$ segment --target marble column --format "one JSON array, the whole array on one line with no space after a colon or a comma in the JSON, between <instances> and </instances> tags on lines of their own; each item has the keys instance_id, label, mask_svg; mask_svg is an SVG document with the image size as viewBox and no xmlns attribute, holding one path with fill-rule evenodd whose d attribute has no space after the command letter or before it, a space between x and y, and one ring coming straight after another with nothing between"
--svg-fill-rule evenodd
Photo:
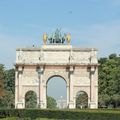
<instances>
[{"instance_id":1,"label":"marble column","mask_svg":"<svg viewBox=\"0 0 120 120\"><path fill-rule=\"evenodd\" d=\"M74 87L73 80L73 73L74 71L73 66L70 66L70 91L69 89L70 93L69 95L70 95L69 107L70 109L74 109L75 108L75 104L74 106L75 102L74 104L73 91L73 85Z\"/></svg>"},{"instance_id":2,"label":"marble column","mask_svg":"<svg viewBox=\"0 0 120 120\"><path fill-rule=\"evenodd\" d=\"M41 73L40 82L40 104L41 108L44 108L43 97L43 75Z\"/></svg>"},{"instance_id":3,"label":"marble column","mask_svg":"<svg viewBox=\"0 0 120 120\"><path fill-rule=\"evenodd\" d=\"M69 99L70 101L69 96L70 94L69 89L69 85L65 86L67 87L67 107L69 107Z\"/></svg>"},{"instance_id":4,"label":"marble column","mask_svg":"<svg viewBox=\"0 0 120 120\"><path fill-rule=\"evenodd\" d=\"M18 95L17 108L22 109L23 109L25 105L24 105L23 101L22 90L22 85L21 80L22 82L22 77L23 67L21 65L18 69L18 94L17 92Z\"/></svg>"},{"instance_id":5,"label":"marble column","mask_svg":"<svg viewBox=\"0 0 120 120\"><path fill-rule=\"evenodd\" d=\"M15 108L17 108L17 104L19 96L19 91L18 86L19 88L18 83L18 79L19 81L18 76L18 71L16 69L15 74Z\"/></svg>"},{"instance_id":6,"label":"marble column","mask_svg":"<svg viewBox=\"0 0 120 120\"><path fill-rule=\"evenodd\" d=\"M47 97L46 99L47 95L46 94L47 86L45 84L43 87L43 102L44 106L43 107L44 109L47 108L47 99L46 101Z\"/></svg>"},{"instance_id":7,"label":"marble column","mask_svg":"<svg viewBox=\"0 0 120 120\"><path fill-rule=\"evenodd\" d=\"M39 106L40 108L44 108L43 97L43 66L41 66L38 71L39 83Z\"/></svg>"},{"instance_id":8,"label":"marble column","mask_svg":"<svg viewBox=\"0 0 120 120\"><path fill-rule=\"evenodd\" d=\"M95 67L93 65L91 68L91 74L90 72L91 76L91 80L90 84L91 82L90 87L90 108L92 109L96 108L95 97L94 98L95 94L95 91L94 93L95 89Z\"/></svg>"},{"instance_id":9,"label":"marble column","mask_svg":"<svg viewBox=\"0 0 120 120\"><path fill-rule=\"evenodd\" d=\"M73 101L73 80L72 77L73 79L72 75L73 76L71 72L70 77L70 102Z\"/></svg>"}]
</instances>

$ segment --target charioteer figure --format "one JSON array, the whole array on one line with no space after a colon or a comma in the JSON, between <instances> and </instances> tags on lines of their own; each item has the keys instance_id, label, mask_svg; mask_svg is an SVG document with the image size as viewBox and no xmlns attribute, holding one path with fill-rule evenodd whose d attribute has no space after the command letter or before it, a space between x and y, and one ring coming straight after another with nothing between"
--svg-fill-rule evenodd
<instances>
[{"instance_id":1,"label":"charioteer figure","mask_svg":"<svg viewBox=\"0 0 120 120\"><path fill-rule=\"evenodd\" d=\"M68 43L69 46L71 41L71 36L69 32L66 36L66 34L62 35L61 36L60 30L57 29L55 33L55 34L50 37L49 38L45 32L43 35L43 42L45 46L47 44L45 43L52 44L59 44L57 45L61 44L65 44Z\"/></svg>"}]
</instances>

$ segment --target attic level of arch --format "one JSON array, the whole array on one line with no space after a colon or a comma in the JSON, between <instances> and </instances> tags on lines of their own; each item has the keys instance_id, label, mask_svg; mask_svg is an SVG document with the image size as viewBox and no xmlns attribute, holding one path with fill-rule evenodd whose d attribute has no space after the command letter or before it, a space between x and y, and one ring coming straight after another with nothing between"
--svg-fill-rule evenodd
<instances>
[{"instance_id":1,"label":"attic level of arch","mask_svg":"<svg viewBox=\"0 0 120 120\"><path fill-rule=\"evenodd\" d=\"M79 49L66 46L55 46L52 45L48 46L42 46L42 48L28 48L18 49L16 50L17 54L16 59L16 66L19 65L51 65L66 65L71 66L69 65L76 66L74 65L87 66L97 66L98 64L96 53L98 51L95 49L88 49L90 48L83 49Z\"/></svg>"}]
</instances>

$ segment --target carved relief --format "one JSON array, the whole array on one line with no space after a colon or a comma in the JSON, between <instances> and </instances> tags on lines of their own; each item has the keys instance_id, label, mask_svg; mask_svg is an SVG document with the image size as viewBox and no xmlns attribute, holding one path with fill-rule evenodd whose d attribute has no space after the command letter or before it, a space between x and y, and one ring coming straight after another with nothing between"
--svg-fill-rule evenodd
<instances>
[{"instance_id":1,"label":"carved relief","mask_svg":"<svg viewBox=\"0 0 120 120\"><path fill-rule=\"evenodd\" d=\"M97 51L92 50L91 52L90 59L91 63L98 63L97 60L96 55L97 57L96 52Z\"/></svg>"},{"instance_id":2,"label":"carved relief","mask_svg":"<svg viewBox=\"0 0 120 120\"><path fill-rule=\"evenodd\" d=\"M21 50L19 51L18 60L22 60L23 58L23 52Z\"/></svg>"},{"instance_id":3,"label":"carved relief","mask_svg":"<svg viewBox=\"0 0 120 120\"><path fill-rule=\"evenodd\" d=\"M44 54L41 52L39 59L39 61L43 61L44 59Z\"/></svg>"}]
</instances>

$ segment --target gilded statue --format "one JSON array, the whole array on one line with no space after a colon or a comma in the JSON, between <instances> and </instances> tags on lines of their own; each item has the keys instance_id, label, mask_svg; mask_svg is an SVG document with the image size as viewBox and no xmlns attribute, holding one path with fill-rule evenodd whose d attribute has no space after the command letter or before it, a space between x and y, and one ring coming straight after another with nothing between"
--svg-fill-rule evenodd
<instances>
[{"instance_id":1,"label":"gilded statue","mask_svg":"<svg viewBox=\"0 0 120 120\"><path fill-rule=\"evenodd\" d=\"M66 40L69 46L71 41L71 36L69 32L66 36L66 34L62 35L59 29L57 29L54 34L50 37L49 38L45 32L43 35L43 44L46 45L46 43L49 44L66 44Z\"/></svg>"},{"instance_id":2,"label":"gilded statue","mask_svg":"<svg viewBox=\"0 0 120 120\"><path fill-rule=\"evenodd\" d=\"M47 34L45 32L43 35L43 42L45 46L46 44L47 38Z\"/></svg>"},{"instance_id":3,"label":"gilded statue","mask_svg":"<svg viewBox=\"0 0 120 120\"><path fill-rule=\"evenodd\" d=\"M70 33L68 33L68 35L66 37L67 40L69 45L70 45L71 37Z\"/></svg>"}]
</instances>

